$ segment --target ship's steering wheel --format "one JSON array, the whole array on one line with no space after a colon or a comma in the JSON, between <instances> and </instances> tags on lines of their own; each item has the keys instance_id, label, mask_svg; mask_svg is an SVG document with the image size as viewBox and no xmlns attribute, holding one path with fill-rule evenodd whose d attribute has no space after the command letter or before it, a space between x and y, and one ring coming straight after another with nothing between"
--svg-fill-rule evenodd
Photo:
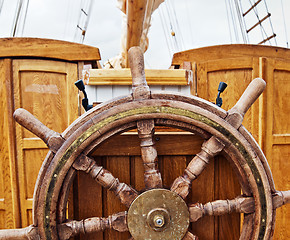
<instances>
[{"instance_id":1,"label":"ship's steering wheel","mask_svg":"<svg viewBox=\"0 0 290 240\"><path fill-rule=\"evenodd\" d=\"M275 190L271 173L266 159L261 150L253 138L242 125L244 114L263 91L266 83L261 79L254 79L233 108L227 112L211 103L197 97L187 97L182 95L151 92L145 80L143 57L140 48L134 47L129 52L133 83L133 91L132 95L116 99L97 106L80 117L62 134L57 133L49 129L41 123L25 110L17 109L14 115L18 122L45 141L50 150L40 170L34 193L33 218L33 225L19 230L5 230L0 232L0 239L27 239L67 239L81 233L85 234L112 229L122 232L129 231L133 239L199 239L188 230L189 222L195 222L206 215L214 216L228 214L233 212L244 213L244 218L240 238L253 240L264 239L271 239L273 232L276 208L288 203L290 199L289 191L281 192ZM144 165L144 179L146 190L141 193L125 183L120 183L118 179L102 166L98 166L90 155L104 140L136 127L140 141L141 154ZM157 151L153 140L154 126L166 126L178 128L198 134L204 138L204 142L199 153L190 161L183 174L174 181L170 189L164 189L162 182L162 178L157 165ZM114 214L106 218L96 217L79 221L66 219L66 211L68 195L76 171L84 171L105 188L113 192L128 209L128 211ZM188 205L184 200L188 194L192 182L201 174L213 157L219 154L225 156L230 162L236 173L243 193L232 200L219 200L205 204L195 203Z\"/></svg>"}]
</instances>

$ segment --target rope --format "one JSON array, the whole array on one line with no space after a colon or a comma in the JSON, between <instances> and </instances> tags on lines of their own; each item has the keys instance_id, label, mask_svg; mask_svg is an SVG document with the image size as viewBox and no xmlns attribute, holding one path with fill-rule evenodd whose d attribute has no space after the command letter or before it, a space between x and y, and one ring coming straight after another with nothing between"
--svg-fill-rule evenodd
<instances>
[{"instance_id":1,"label":"rope","mask_svg":"<svg viewBox=\"0 0 290 240\"><path fill-rule=\"evenodd\" d=\"M239 4L237 0L235 0L235 4L238 18L240 28L242 37L243 38L243 42L246 43L247 43L247 38L245 34L244 28L241 16L242 16L242 13L240 9Z\"/></svg>"},{"instance_id":2,"label":"rope","mask_svg":"<svg viewBox=\"0 0 290 240\"><path fill-rule=\"evenodd\" d=\"M23 0L18 0L18 1L17 5L14 19L13 24L13 26L11 34L12 37L15 37L17 29L20 16L21 12L22 4L23 4Z\"/></svg>"},{"instance_id":3,"label":"rope","mask_svg":"<svg viewBox=\"0 0 290 240\"><path fill-rule=\"evenodd\" d=\"M230 36L230 40L232 44L233 43L231 29L230 21L229 12L229 7L227 3L227 0L225 0L226 10L227 15L228 27Z\"/></svg>"},{"instance_id":4,"label":"rope","mask_svg":"<svg viewBox=\"0 0 290 240\"><path fill-rule=\"evenodd\" d=\"M163 19L163 14L162 9L163 8L159 7L159 11L158 11L160 18L162 26L163 32L165 37L166 43L168 49L169 57L171 57L172 53L171 48L170 50L169 42L167 38L167 35L164 22Z\"/></svg>"},{"instance_id":5,"label":"rope","mask_svg":"<svg viewBox=\"0 0 290 240\"><path fill-rule=\"evenodd\" d=\"M4 0L1 0L0 3L0 15L3 7L4 1Z\"/></svg>"},{"instance_id":6,"label":"rope","mask_svg":"<svg viewBox=\"0 0 290 240\"><path fill-rule=\"evenodd\" d=\"M256 7L256 5L253 9L254 12L258 20L260 26L262 37L265 39L270 39L268 40L270 44L271 46L272 44L270 40L272 38L268 37L268 36L264 28L260 19L258 15L258 11ZM267 6L265 1L265 4L266 8L268 15L269 13ZM250 1L252 0L249 0L250 4L253 6L252 2ZM276 46L277 44L276 39L274 36L275 40ZM273 36L274 34L273 28L272 26Z\"/></svg>"},{"instance_id":7,"label":"rope","mask_svg":"<svg viewBox=\"0 0 290 240\"><path fill-rule=\"evenodd\" d=\"M187 17L188 21L187 22L189 25L190 35L192 43L194 40L193 36L192 27L190 19L189 8L189 6L188 1L190 0L186 0L186 7L185 5L186 9Z\"/></svg>"},{"instance_id":8,"label":"rope","mask_svg":"<svg viewBox=\"0 0 290 240\"><path fill-rule=\"evenodd\" d=\"M25 25L28 11L29 1L30 0L27 0L26 9L25 8L25 13L23 21L22 29L21 34L21 36L23 36Z\"/></svg>"},{"instance_id":9,"label":"rope","mask_svg":"<svg viewBox=\"0 0 290 240\"><path fill-rule=\"evenodd\" d=\"M178 52L179 50L178 41L177 43L176 35L174 29L176 28L173 28L173 25L171 21L171 18L169 10L167 3L167 1L164 2L164 3L166 7L166 10L168 17L171 30L171 35L174 41L175 47L175 52Z\"/></svg>"},{"instance_id":10,"label":"rope","mask_svg":"<svg viewBox=\"0 0 290 240\"><path fill-rule=\"evenodd\" d=\"M233 6L232 8L231 0L228 0L229 5L230 9L231 16L233 24L233 28L236 40L236 42L239 42L239 37L236 27L236 24L237 26L236 22L233 12Z\"/></svg>"},{"instance_id":11,"label":"rope","mask_svg":"<svg viewBox=\"0 0 290 240\"><path fill-rule=\"evenodd\" d=\"M184 39L183 38L180 26L179 27L179 22L177 16L174 5L172 0L170 1L168 1L170 8L171 6L171 11L173 11L174 17L176 24L176 28L179 34L177 35L180 36L181 41L181 45L180 43L182 49L179 50L185 49Z\"/></svg>"},{"instance_id":12,"label":"rope","mask_svg":"<svg viewBox=\"0 0 290 240\"><path fill-rule=\"evenodd\" d=\"M247 28L245 18L243 11L242 4L241 5L241 0L240 0L239 4L241 13L241 17L242 19L245 32L245 35L247 39L247 43L251 42L249 40L249 35L247 31Z\"/></svg>"},{"instance_id":13,"label":"rope","mask_svg":"<svg viewBox=\"0 0 290 240\"><path fill-rule=\"evenodd\" d=\"M288 40L287 27L286 28L285 14L283 0L281 0L282 12L283 19L285 32L286 44L287 48L289 48L288 42L289 44Z\"/></svg>"}]
</instances>

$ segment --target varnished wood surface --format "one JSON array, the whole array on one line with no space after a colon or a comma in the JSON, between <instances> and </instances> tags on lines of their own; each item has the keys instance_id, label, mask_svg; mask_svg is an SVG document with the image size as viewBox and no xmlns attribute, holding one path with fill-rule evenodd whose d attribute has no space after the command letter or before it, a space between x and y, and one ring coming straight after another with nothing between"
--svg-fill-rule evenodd
<instances>
[{"instance_id":1,"label":"varnished wood surface","mask_svg":"<svg viewBox=\"0 0 290 240\"><path fill-rule=\"evenodd\" d=\"M142 160L140 156L140 140L137 135L120 135L109 140L100 146L94 151L93 155L97 162L103 165L116 177L140 191L145 189L144 181L143 177L144 171ZM182 174L187 165L194 155L200 151L202 141L201 137L195 135L181 134L175 135L171 134L159 135L154 136L159 140L156 143L158 155L158 163L162 178L164 187L169 188L175 179ZM189 203L194 203L198 202L205 203L219 199L232 199L240 194L240 188L234 175L227 178L228 174L233 174L231 167L226 159L220 156L213 161L211 161L209 165L196 181L194 181L189 195L185 201ZM76 189L79 203L75 205L75 218L82 219L92 216L106 216L127 209L120 206L120 202L112 192L105 190L101 190L100 186L96 183L87 175L80 173L78 179L78 188ZM238 239L240 222L238 213L232 215L217 217L205 217L194 223L191 223L190 230L201 239ZM82 236L81 239L109 239L124 240L129 238L127 233L121 233L111 230L105 230L105 232ZM233 231L222 232L224 228L222 224L229 226ZM221 166L219 171L215 171L216 166ZM208 227L204 229L205 224ZM232 183L234 178L235 184Z\"/></svg>"},{"instance_id":2,"label":"varnished wood surface","mask_svg":"<svg viewBox=\"0 0 290 240\"><path fill-rule=\"evenodd\" d=\"M63 60L72 61L97 61L101 59L98 47L97 48L81 44L64 41L50 39L32 38L0 38L0 58L5 58L9 57L13 58L18 57L23 58L27 57L42 58L47 58Z\"/></svg>"},{"instance_id":3,"label":"varnished wood surface","mask_svg":"<svg viewBox=\"0 0 290 240\"><path fill-rule=\"evenodd\" d=\"M69 124L77 118L78 106L78 94L73 82L77 80L77 64L44 60L12 60L14 93L13 98L15 109L22 107L34 115L43 123L51 129L58 132L64 131ZM44 159L48 151L47 147L43 144L39 144L40 140L34 134L17 124L16 127L16 144L18 168L19 194L19 199L21 207L21 224L23 227L32 224L32 203L34 187L39 170Z\"/></svg>"},{"instance_id":4,"label":"varnished wood surface","mask_svg":"<svg viewBox=\"0 0 290 240\"><path fill-rule=\"evenodd\" d=\"M230 45L223 45L213 46L195 49L185 51L181 52L175 53L172 60L172 65L182 65L184 61L196 62L200 62L213 60L230 58L235 59L241 57L262 57L275 58L290 59L290 50L286 48L267 46L258 45L236 44L232 44Z\"/></svg>"},{"instance_id":5,"label":"varnished wood surface","mask_svg":"<svg viewBox=\"0 0 290 240\"><path fill-rule=\"evenodd\" d=\"M197 95L214 103L217 95L217 88L220 81L226 82L228 85L227 89L221 95L223 99L222 109L229 110L236 102L251 80L257 77L263 78L267 82L266 90L246 114L243 124L252 134L266 155L268 161L273 175L276 189L281 190L286 190L290 189L289 183L290 179L288 174L289 168L287 159L290 157L290 140L289 136L290 132L289 117L290 108L289 104L290 80L290 50L283 48L266 46L246 45L222 45L190 50L174 54L172 65L181 65L185 61L190 61L196 63ZM290 231L287 227L290 216L289 207L285 206L277 210L277 214L275 230L273 239L289 239L290 235ZM221 176L227 182L227 176L231 176L232 172L228 172ZM221 233L232 231L229 224ZM217 165L215 170L221 169L221 166ZM235 187L229 183L228 188ZM272 184L272 191L275 189Z\"/></svg>"},{"instance_id":6,"label":"varnished wood surface","mask_svg":"<svg viewBox=\"0 0 290 240\"><path fill-rule=\"evenodd\" d=\"M0 166L0 228L15 228L21 226L20 220L18 196L18 187L16 165L15 138L15 134L14 123L12 119L12 109L13 102L12 98L11 73L11 59L6 59L4 60L0 60L0 107L1 111L0 124L1 133L0 150L1 155Z\"/></svg>"},{"instance_id":7,"label":"varnished wood surface","mask_svg":"<svg viewBox=\"0 0 290 240\"><path fill-rule=\"evenodd\" d=\"M169 69L165 70L149 69L145 69L146 80L149 85L187 85L193 81L192 73L190 70L180 69ZM129 67L124 69L117 70L109 69L90 69L90 76L89 80L88 85L132 85L132 78L131 73Z\"/></svg>"}]
</instances>

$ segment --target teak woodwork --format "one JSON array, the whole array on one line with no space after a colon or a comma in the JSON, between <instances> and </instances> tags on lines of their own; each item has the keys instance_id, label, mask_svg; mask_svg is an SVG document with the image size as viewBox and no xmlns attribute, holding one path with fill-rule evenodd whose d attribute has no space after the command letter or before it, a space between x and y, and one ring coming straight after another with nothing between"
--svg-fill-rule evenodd
<instances>
[{"instance_id":1,"label":"teak woodwork","mask_svg":"<svg viewBox=\"0 0 290 240\"><path fill-rule=\"evenodd\" d=\"M1 151L0 170L0 228L13 228L29 226L32 222L32 207L33 191L42 161L48 151L47 146L39 138L15 124L12 116L14 111L21 107L27 109L51 129L60 132L64 131L78 116L78 92L73 83L80 77L79 72L85 62L89 61L93 66L100 58L99 49L78 44L61 41L46 39L24 38L5 38L0 40L0 79L1 115L0 119L1 135L0 147ZM58 145L51 146L48 138L48 145L57 151ZM31 125L32 129L36 127Z\"/></svg>"},{"instance_id":2,"label":"teak woodwork","mask_svg":"<svg viewBox=\"0 0 290 240\"><path fill-rule=\"evenodd\" d=\"M223 94L223 107L226 111L233 107L238 98L252 79L259 77L266 81L267 86L263 94L247 113L243 122L244 126L250 131L264 152L270 165L277 189L289 189L289 183L290 179L287 168L288 164L284 159L289 159L290 149L290 137L289 114L290 108L288 99L290 90L290 50L285 48L254 45L222 45L190 50L178 53L173 56L172 65L176 67L182 66L183 62L190 62L196 68L194 73L196 81L197 96L201 97L211 102L215 101L218 83L221 81L227 82L228 87ZM273 239L286 239L290 238L290 230L286 227L285 223L290 217L290 211L284 207L277 212L276 225Z\"/></svg>"},{"instance_id":3,"label":"teak woodwork","mask_svg":"<svg viewBox=\"0 0 290 240\"><path fill-rule=\"evenodd\" d=\"M25 127L44 140L51 149L46 158L39 173L34 194L33 224L26 228L15 230L2 230L0 234L4 239L39 239L68 239L79 234L97 233L98 239L128 239L130 235L116 235L116 233L127 231L136 239L170 239L174 235L178 239L199 239L199 231L193 227L195 223L212 216L216 217L234 212L243 213L244 218L239 239L271 239L274 229L276 208L290 202L290 191L276 191L267 160L255 140L241 124L246 113L265 88L265 81L258 77L251 82L235 105L228 112L209 102L197 97L186 97L181 95L151 92L145 80L143 56L139 47L130 48L129 54L132 73L132 95L114 100L100 105L83 115L61 134L49 129L24 109L18 110L14 113L15 119ZM79 221L67 219L66 210L70 193L69 190L77 171L87 173L102 186L115 194L128 213L120 209L118 213L111 213L107 218L95 217ZM162 170L172 166L170 162L162 163L160 172L157 158L158 148L154 141L154 128L159 125L180 128L198 135L204 140L199 153L188 162L176 176L168 175ZM98 147L113 137L132 128L137 128L141 151L141 166L138 170L139 174L135 176L135 187L119 181L130 182L127 175L123 175L121 180L115 177L115 170L121 170L122 166L114 164L114 160L110 159L105 166L100 166L97 159L91 157ZM197 182L203 175L203 171L212 170L217 155L221 155L228 160L236 175L242 190L242 195L237 195L232 199L222 199L205 203L187 197L190 193L190 185L192 185L192 194L203 186L197 186ZM142 176L144 171L143 185L136 178ZM174 184L168 190L164 186L170 182ZM144 189L140 191L136 190L138 185ZM140 234L139 229L148 229ZM143 214L135 214L138 209ZM112 199L103 203L108 205ZM188 229L190 220L193 225ZM108 228L115 231L103 231ZM153 202L146 206L146 201ZM112 207L113 212L119 208ZM194 202L188 205L188 200ZM56 151L55 146L60 146Z\"/></svg>"}]
</instances>

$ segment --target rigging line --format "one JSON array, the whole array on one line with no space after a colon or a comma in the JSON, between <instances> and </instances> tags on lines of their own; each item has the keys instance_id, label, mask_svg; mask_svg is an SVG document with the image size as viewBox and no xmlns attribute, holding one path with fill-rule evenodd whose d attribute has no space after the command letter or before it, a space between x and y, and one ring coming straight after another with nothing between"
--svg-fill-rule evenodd
<instances>
[{"instance_id":1,"label":"rigging line","mask_svg":"<svg viewBox=\"0 0 290 240\"><path fill-rule=\"evenodd\" d=\"M179 23L175 9L175 7L173 1L173 0L169 1L168 0L169 5L171 8L171 9L173 12L176 24L177 30L178 30L181 41L181 47L182 45L184 50L185 48L185 46L183 37Z\"/></svg>"},{"instance_id":2,"label":"rigging line","mask_svg":"<svg viewBox=\"0 0 290 240\"><path fill-rule=\"evenodd\" d=\"M283 0L281 0L282 12L283 19L285 32L286 44L287 48L289 48L289 46L288 43L289 45L288 38L287 29L286 25L285 16L284 7Z\"/></svg>"},{"instance_id":3,"label":"rigging line","mask_svg":"<svg viewBox=\"0 0 290 240\"><path fill-rule=\"evenodd\" d=\"M256 7L257 6L255 6L252 4L251 0L249 0L250 4L253 6L254 6L253 8L254 13L258 20L258 22L259 24L262 37L268 39L268 36L264 28L258 15L258 11ZM269 40L269 42L271 46L271 42Z\"/></svg>"},{"instance_id":4,"label":"rigging line","mask_svg":"<svg viewBox=\"0 0 290 240\"><path fill-rule=\"evenodd\" d=\"M77 37L79 29L80 22L82 13L80 9L81 9L83 4L83 0L80 2L79 9L79 14L77 24L75 31L74 37L74 41L77 41Z\"/></svg>"},{"instance_id":5,"label":"rigging line","mask_svg":"<svg viewBox=\"0 0 290 240\"><path fill-rule=\"evenodd\" d=\"M232 39L231 28L229 15L229 11L228 7L227 0L225 0L226 10L227 16L228 26L230 37L231 45L233 43Z\"/></svg>"},{"instance_id":6,"label":"rigging line","mask_svg":"<svg viewBox=\"0 0 290 240\"><path fill-rule=\"evenodd\" d=\"M12 37L15 37L18 26L18 22L20 17L22 5L23 4L23 0L18 0L18 1L17 5L14 19L13 24L13 26L11 34Z\"/></svg>"},{"instance_id":7,"label":"rigging line","mask_svg":"<svg viewBox=\"0 0 290 240\"><path fill-rule=\"evenodd\" d=\"M30 0L26 0L27 2L24 16L23 21L21 35L22 37L24 32L26 20L28 11L29 1Z\"/></svg>"},{"instance_id":8,"label":"rigging line","mask_svg":"<svg viewBox=\"0 0 290 240\"><path fill-rule=\"evenodd\" d=\"M82 42L81 40L82 44L84 41L87 30L87 29L91 15L91 14L93 7L95 1L94 0L90 0L88 7L89 7L88 11L87 12L86 20L84 26L84 30L82 36Z\"/></svg>"},{"instance_id":9,"label":"rigging line","mask_svg":"<svg viewBox=\"0 0 290 240\"><path fill-rule=\"evenodd\" d=\"M167 38L165 29L163 21L161 12L161 8L159 6L159 11L158 11L160 18L161 22L164 35L166 42L166 43L168 50L169 56L170 58L172 54L169 46L168 39Z\"/></svg>"},{"instance_id":10,"label":"rigging line","mask_svg":"<svg viewBox=\"0 0 290 240\"><path fill-rule=\"evenodd\" d=\"M142 43L142 48L145 49L146 43L146 39L148 35L150 26L151 26L152 17L154 4L155 4L155 0L152 0L151 3L151 7L150 5L150 1L147 2L146 8L145 17L149 15L150 17L149 16L148 26L145 33L143 35L143 32L141 38L140 42Z\"/></svg>"},{"instance_id":11,"label":"rigging line","mask_svg":"<svg viewBox=\"0 0 290 240\"><path fill-rule=\"evenodd\" d=\"M173 54L174 50L174 45L173 40L170 36L171 34L171 30L168 28L165 27L169 25L166 24L166 19L164 11L164 8L160 8L161 12L161 17L162 15L164 22L163 20L165 32L166 30L167 32L165 35L165 36L167 39L168 40L171 51L171 54Z\"/></svg>"},{"instance_id":12,"label":"rigging line","mask_svg":"<svg viewBox=\"0 0 290 240\"><path fill-rule=\"evenodd\" d=\"M274 33L274 29L272 24L271 17L269 17L269 20L273 35L275 35ZM269 13L268 7L266 1L266 0L264 0L265 5L268 15ZM277 43L276 36L274 36L274 38L276 46L277 46Z\"/></svg>"},{"instance_id":13,"label":"rigging line","mask_svg":"<svg viewBox=\"0 0 290 240\"><path fill-rule=\"evenodd\" d=\"M239 4L241 12L241 17L243 21L243 23L244 29L246 34L245 35L247 39L247 43L251 42L249 40L249 34L247 32L247 28L245 18L243 12L243 10L241 0L238 1L240 1Z\"/></svg>"},{"instance_id":14,"label":"rigging line","mask_svg":"<svg viewBox=\"0 0 290 240\"><path fill-rule=\"evenodd\" d=\"M234 12L233 9L231 0L228 0L230 9L231 16L233 25L234 35L235 33L236 42L239 42L239 36L236 28L237 24L236 25L236 20L233 13Z\"/></svg>"},{"instance_id":15,"label":"rigging line","mask_svg":"<svg viewBox=\"0 0 290 240\"><path fill-rule=\"evenodd\" d=\"M0 15L3 7L4 1L4 0L1 0L0 3Z\"/></svg>"},{"instance_id":16,"label":"rigging line","mask_svg":"<svg viewBox=\"0 0 290 240\"><path fill-rule=\"evenodd\" d=\"M190 0L186 0L185 2L186 4L185 8L186 6L186 11L188 20L187 23L188 21L190 31L190 35L192 43L194 42L193 34L192 29L192 25L190 20L189 7L188 1Z\"/></svg>"},{"instance_id":17,"label":"rigging line","mask_svg":"<svg viewBox=\"0 0 290 240\"><path fill-rule=\"evenodd\" d=\"M178 52L179 47L178 44L176 37L176 36L173 26L171 19L170 13L169 10L167 3L167 1L164 2L164 3L166 7L167 14L168 16L171 29L171 35L173 39L173 41L175 45L175 52Z\"/></svg>"},{"instance_id":18,"label":"rigging line","mask_svg":"<svg viewBox=\"0 0 290 240\"><path fill-rule=\"evenodd\" d=\"M253 8L253 9L256 16L258 20L260 27L262 36L265 40L266 38L268 42L269 40L269 44L272 45L271 41L271 37L268 37L268 35L263 25L261 20L260 19L258 15L258 11L256 7ZM272 30L272 37L273 35L276 43L276 41L275 35L273 29ZM269 14L267 7L266 7L268 14ZM266 42L267 41L262 41L262 43ZM252 0L249 0L251 4L252 4L251 1ZM265 33L265 37L264 35ZM277 46L277 43L276 44Z\"/></svg>"},{"instance_id":19,"label":"rigging line","mask_svg":"<svg viewBox=\"0 0 290 240\"><path fill-rule=\"evenodd\" d=\"M245 34L245 30L244 32L241 16L242 14L240 9L239 4L237 0L233 1L235 2L236 10L238 19L241 32L241 33L244 43L247 43L247 40Z\"/></svg>"},{"instance_id":20,"label":"rigging line","mask_svg":"<svg viewBox=\"0 0 290 240\"><path fill-rule=\"evenodd\" d=\"M66 17L64 29L63 35L63 39L66 39L67 32L69 19L69 13L71 12L70 10L71 4L69 4L69 0L65 0L65 6L67 6L66 9Z\"/></svg>"}]
</instances>

